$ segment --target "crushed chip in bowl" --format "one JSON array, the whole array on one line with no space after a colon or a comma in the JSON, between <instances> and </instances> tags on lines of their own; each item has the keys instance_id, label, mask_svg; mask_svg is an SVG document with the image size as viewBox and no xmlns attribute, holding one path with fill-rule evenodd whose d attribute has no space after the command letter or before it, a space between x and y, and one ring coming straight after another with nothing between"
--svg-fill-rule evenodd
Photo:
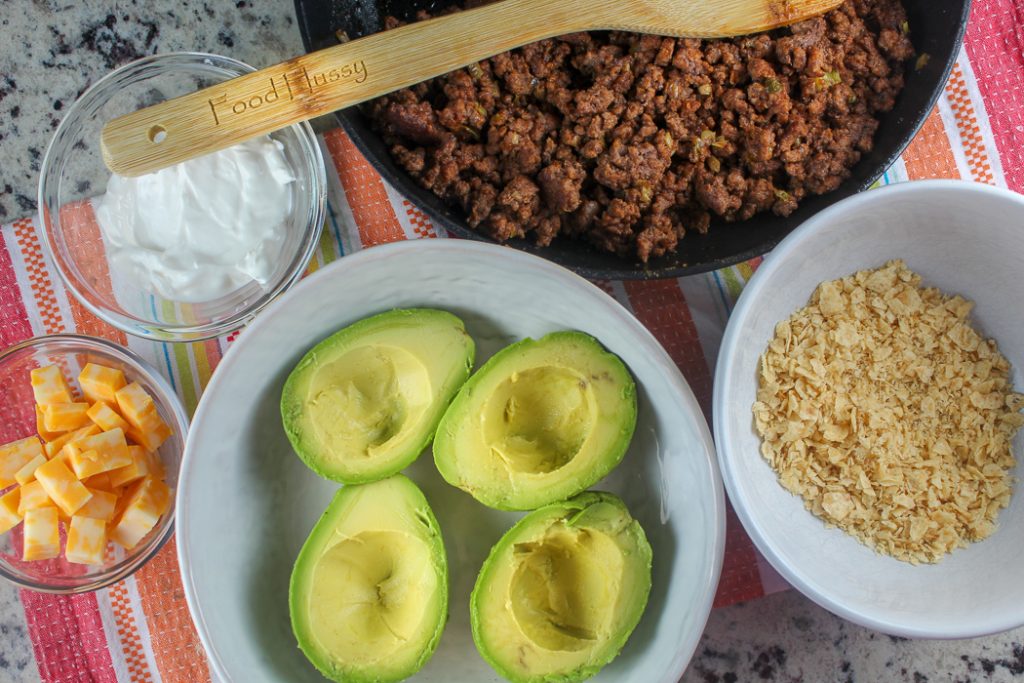
<instances>
[{"instance_id":1,"label":"crushed chip in bowl","mask_svg":"<svg viewBox=\"0 0 1024 683\"><path fill-rule=\"evenodd\" d=\"M754 423L762 441L761 451L787 490L802 497L806 508L829 524L841 528L875 550L911 563L934 562L953 550L984 538L994 531L999 510L1008 505L1013 483L1011 441L1023 421L1024 395L1014 392L1009 380L1010 367L993 340L984 339L970 324L971 301L920 286L921 278L900 260L819 285L807 306L776 326L774 337L761 358Z\"/></svg>"}]
</instances>

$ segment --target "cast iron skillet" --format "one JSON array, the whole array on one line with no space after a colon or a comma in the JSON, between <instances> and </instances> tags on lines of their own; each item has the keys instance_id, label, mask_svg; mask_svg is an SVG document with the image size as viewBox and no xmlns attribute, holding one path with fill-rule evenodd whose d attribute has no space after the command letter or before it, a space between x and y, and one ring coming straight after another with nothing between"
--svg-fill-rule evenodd
<instances>
[{"instance_id":1,"label":"cast iron skillet","mask_svg":"<svg viewBox=\"0 0 1024 683\"><path fill-rule=\"evenodd\" d=\"M878 130L873 151L861 159L850 177L838 189L825 195L806 198L788 218L761 213L744 222L712 224L708 234L688 233L680 242L679 251L642 264L592 249L582 242L557 239L550 247L538 248L529 240L516 240L509 244L559 263L590 279L644 279L674 277L717 269L766 253L792 230L815 213L845 197L868 188L891 165L910 142L934 106L959 51L970 8L970 0L904 0L915 50L930 55L927 64L916 72L912 63L908 65L906 84L893 110L884 115ZM379 31L385 15L411 19L419 9L435 10L454 4L459 0L295 0L298 23L307 51L337 44L336 31L343 31L352 39ZM390 184L420 207L438 225L461 237L491 241L467 227L462 212L449 206L420 186L392 160L386 147L359 108L348 108L335 114L362 153Z\"/></svg>"}]
</instances>

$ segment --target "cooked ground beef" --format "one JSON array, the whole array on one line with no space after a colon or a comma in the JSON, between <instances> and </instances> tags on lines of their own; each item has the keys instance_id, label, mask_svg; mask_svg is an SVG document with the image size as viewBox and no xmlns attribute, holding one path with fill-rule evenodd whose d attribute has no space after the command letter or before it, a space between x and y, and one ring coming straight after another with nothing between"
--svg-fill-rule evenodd
<instances>
[{"instance_id":1,"label":"cooked ground beef","mask_svg":"<svg viewBox=\"0 0 1024 683\"><path fill-rule=\"evenodd\" d=\"M915 54L907 35L906 15L899 0L849 0L829 14L769 33L727 40L676 39L622 32L577 33L534 43L371 102L371 115L397 162L425 187L465 211L470 226L500 241L530 235L543 246L559 235L586 240L601 249L644 261L674 250L687 229L705 232L712 220L744 220L763 210L788 216L804 196L834 190L871 145L880 113L891 109L903 85L904 62ZM389 17L387 29L399 25Z\"/></svg>"}]
</instances>

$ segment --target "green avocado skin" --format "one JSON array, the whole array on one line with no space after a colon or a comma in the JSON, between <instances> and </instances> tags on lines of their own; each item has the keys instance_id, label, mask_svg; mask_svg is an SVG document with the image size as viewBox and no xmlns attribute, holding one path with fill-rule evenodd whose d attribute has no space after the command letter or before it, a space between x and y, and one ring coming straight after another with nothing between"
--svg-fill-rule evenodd
<instances>
[{"instance_id":1,"label":"green avocado skin","mask_svg":"<svg viewBox=\"0 0 1024 683\"><path fill-rule=\"evenodd\" d=\"M470 375L475 357L475 343L466 332L463 321L447 311L422 308L418 309L395 309L360 320L330 335L307 352L288 376L282 391L281 412L284 430L293 448L304 464L321 477L347 484L360 484L375 481L399 472L414 462L431 443L442 415L456 393ZM417 331L429 327L449 327L465 349L455 366L448 368L447 379L433 398L430 418L424 425L413 445L403 452L390 454L377 469L363 473L351 473L333 466L319 443L302 428L300 421L304 411L304 405L297 389L298 385L317 369L322 359L340 351L380 330L401 327L409 331L408 350L429 364L433 356L432 349L417 341Z\"/></svg>"},{"instance_id":2,"label":"green avocado skin","mask_svg":"<svg viewBox=\"0 0 1024 683\"><path fill-rule=\"evenodd\" d=\"M582 332L569 330L550 333L536 340L527 338L503 348L486 361L463 385L441 418L434 440L433 453L437 469L448 483L464 490L486 506L501 510L531 510L577 494L598 482L616 467L626 454L635 429L637 417L637 399L635 383L628 369L619 357L605 349L594 337ZM523 358L530 354L535 358L550 349L562 354L569 367L598 372L608 380L602 390L608 399L604 404L612 407L598 415L598 420L612 426L609 438L599 440L575 457L588 459L587 465L568 477L557 471L539 483L524 481L516 488L497 482L470 481L466 476L464 462L481 456L484 448L466 448L460 444L461 435L472 431L487 395L481 385L509 376L522 369Z\"/></svg>"},{"instance_id":3,"label":"green avocado skin","mask_svg":"<svg viewBox=\"0 0 1024 683\"><path fill-rule=\"evenodd\" d=\"M402 474L397 474L388 479L364 485L347 485L338 490L328 507L310 533L297 558L290 578L288 599L291 625L300 649L321 674L335 683L394 683L412 676L428 662L437 648L447 621L449 584L447 558L439 525L427 500L417 485ZM392 482L401 489L422 528L423 538L429 545L434 569L437 574L439 586L439 604L436 620L429 639L412 664L405 669L386 673L335 665L314 644L302 631L300 624L304 624L302 599L307 589L308 572L303 571L309 563L316 561L316 553L323 547L322 538L330 536L338 522L336 513L358 490L385 484Z\"/></svg>"},{"instance_id":4,"label":"green avocado skin","mask_svg":"<svg viewBox=\"0 0 1024 683\"><path fill-rule=\"evenodd\" d=\"M513 683L577 683L593 676L618 655L639 622L646 607L650 591L653 554L642 527L630 514L623 501L614 494L597 491L587 491L567 500L542 507L526 515L504 534L492 548L479 573L470 598L470 611L473 639L480 654L500 675ZM546 530L550 524L564 521L569 525L583 528L600 525L601 519L594 517L595 525L590 524L587 518L589 510L601 503L611 505L616 511L621 523L618 533L627 547L621 549L628 561L627 571L635 572L638 583L638 593L635 600L624 607L613 635L601 647L597 657L574 670L530 675L517 670L491 652L486 644L486 631L494 615L484 614L481 605L483 596L500 565L510 560L515 546L536 537L531 532Z\"/></svg>"}]
</instances>

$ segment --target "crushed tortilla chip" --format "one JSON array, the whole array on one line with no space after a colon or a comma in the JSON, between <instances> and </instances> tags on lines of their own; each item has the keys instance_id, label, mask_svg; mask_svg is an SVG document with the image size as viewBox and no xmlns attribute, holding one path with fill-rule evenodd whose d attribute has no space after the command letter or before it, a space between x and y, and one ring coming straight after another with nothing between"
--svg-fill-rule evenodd
<instances>
[{"instance_id":1,"label":"crushed tortilla chip","mask_svg":"<svg viewBox=\"0 0 1024 683\"><path fill-rule=\"evenodd\" d=\"M837 526L879 552L913 564L935 562L953 550L993 534L999 510L1008 506L1013 486L1011 441L1023 421L1024 395L1014 392L1009 380L1010 367L993 340L983 338L968 321L973 304L959 296L948 296L934 288L921 288L921 278L898 260L819 285L807 306L776 326L775 334L761 358L754 424L762 440L761 451L787 490L802 497L806 508L830 525Z\"/></svg>"}]
</instances>

